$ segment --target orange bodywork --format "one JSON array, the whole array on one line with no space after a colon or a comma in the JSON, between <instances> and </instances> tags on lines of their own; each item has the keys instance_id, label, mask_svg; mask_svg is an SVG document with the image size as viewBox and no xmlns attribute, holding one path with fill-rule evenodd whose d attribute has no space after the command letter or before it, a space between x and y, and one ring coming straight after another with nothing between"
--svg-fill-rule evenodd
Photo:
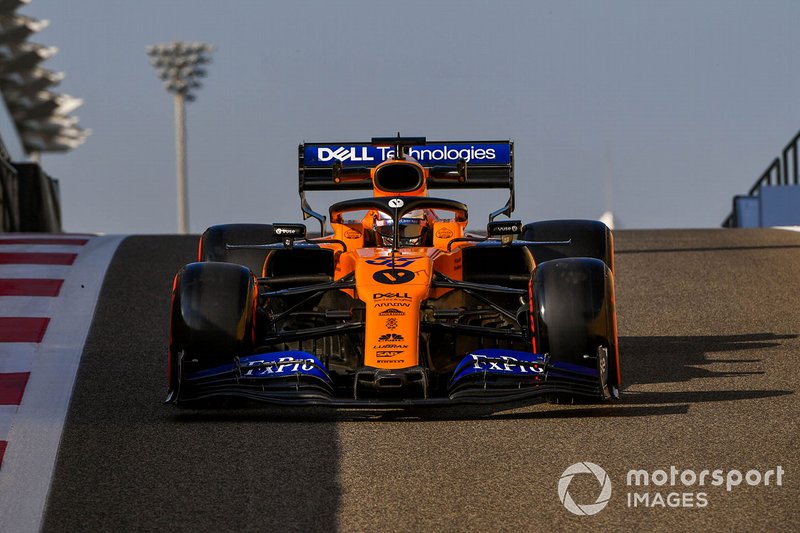
<instances>
[{"instance_id":1,"label":"orange bodywork","mask_svg":"<svg viewBox=\"0 0 800 533\"><path fill-rule=\"evenodd\" d=\"M431 230L432 245L422 247L402 248L392 251L389 247L374 247L373 225L380 214L374 210L369 210L357 220L347 220L341 212L332 216L333 239L343 242L347 248L345 252L339 244L320 244L333 250L335 255L335 280L355 272L356 289L343 289L350 295L366 303L364 365L378 368L395 369L419 366L419 341L420 305L423 300L439 297L452 289L430 289L434 270L456 280L462 280L462 264L461 247L470 243L450 241L464 237L467 223L465 218L442 219L434 211L426 210L425 217ZM411 197L428 196L427 186L428 170L409 158L401 160L388 160L370 170L374 197ZM381 190L374 178L381 167L394 164L417 166L422 178L419 187L400 193Z\"/></svg>"},{"instance_id":2,"label":"orange bodywork","mask_svg":"<svg viewBox=\"0 0 800 533\"><path fill-rule=\"evenodd\" d=\"M357 256L355 269L356 287L356 297L366 303L364 365L382 368L403 368L418 365L419 312L421 302L428 298L432 273L432 259L429 253L436 250L414 249L398 251L393 254L385 249L363 249L353 252Z\"/></svg>"}]
</instances>

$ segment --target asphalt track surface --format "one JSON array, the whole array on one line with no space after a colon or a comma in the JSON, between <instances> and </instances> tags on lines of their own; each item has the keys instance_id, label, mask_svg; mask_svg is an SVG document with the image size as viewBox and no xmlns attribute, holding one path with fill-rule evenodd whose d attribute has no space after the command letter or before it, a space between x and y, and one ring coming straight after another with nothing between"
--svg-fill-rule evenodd
<instances>
[{"instance_id":1,"label":"asphalt track surface","mask_svg":"<svg viewBox=\"0 0 800 533\"><path fill-rule=\"evenodd\" d=\"M44 521L43 531L443 531L628 530L800 530L800 439L798 435L800 342L800 233L777 230L667 230L663 231L619 231L616 235L616 290L624 389L623 401L610 405L538 405L504 411L475 408L357 413L317 409L250 408L183 410L161 404L165 391L165 357L168 339L168 296L175 271L194 257L196 238L133 236L122 243L109 269L78 373ZM626 486L626 474L630 469L761 470L775 469L779 464L784 470L782 485L723 487ZM606 469L614 487L608 506L593 516L572 516L559 501L557 481L569 465L584 461L594 462ZM629 507L627 500L631 492L656 494L705 492L706 507ZM600 484L590 475L579 475L568 488L577 503L594 503Z\"/></svg>"}]
</instances>

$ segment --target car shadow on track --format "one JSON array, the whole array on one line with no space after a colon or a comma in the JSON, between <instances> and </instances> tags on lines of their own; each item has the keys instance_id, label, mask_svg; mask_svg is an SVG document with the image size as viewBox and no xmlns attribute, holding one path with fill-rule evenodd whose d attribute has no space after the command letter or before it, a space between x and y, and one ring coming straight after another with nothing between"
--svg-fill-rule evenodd
<instances>
[{"instance_id":1,"label":"car shadow on track","mask_svg":"<svg viewBox=\"0 0 800 533\"><path fill-rule=\"evenodd\" d=\"M799 335L787 334L782 335L768 332L736 335L621 337L620 346L624 387L637 389L622 391L625 405L682 404L686 405L709 402L748 400L783 396L793 394L794 390L764 389L690 390L647 390L650 385L685 383L696 379L764 376L763 366L759 365L769 350L781 348L785 341L795 339ZM759 350L749 357L732 356L734 352ZM747 379L737 383L751 383Z\"/></svg>"},{"instance_id":2,"label":"car shadow on track","mask_svg":"<svg viewBox=\"0 0 800 533\"><path fill-rule=\"evenodd\" d=\"M752 365L761 361L762 357L732 358L725 357L726 353L751 350L763 350L781 347L783 341L797 338L799 335L779 335L772 332L736 335L620 337L619 342L623 380L625 386L647 384L686 382L692 379L705 378L756 375L764 374L758 367ZM736 370L717 370L709 367L715 363L734 364L739 365ZM709 357L714 352L718 357Z\"/></svg>"}]
</instances>

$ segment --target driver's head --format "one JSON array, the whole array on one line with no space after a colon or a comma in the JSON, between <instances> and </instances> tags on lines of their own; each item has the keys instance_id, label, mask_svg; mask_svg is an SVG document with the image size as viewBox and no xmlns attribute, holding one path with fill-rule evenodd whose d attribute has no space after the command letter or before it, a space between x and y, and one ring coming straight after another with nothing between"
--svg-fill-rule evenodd
<instances>
[{"instance_id":1,"label":"driver's head","mask_svg":"<svg viewBox=\"0 0 800 533\"><path fill-rule=\"evenodd\" d=\"M423 246L429 229L427 223L423 210L417 210L406 214L399 221L399 242L398 247ZM394 229L393 220L386 215L381 214L375 222L374 227L378 246L391 247L394 234Z\"/></svg>"}]
</instances>

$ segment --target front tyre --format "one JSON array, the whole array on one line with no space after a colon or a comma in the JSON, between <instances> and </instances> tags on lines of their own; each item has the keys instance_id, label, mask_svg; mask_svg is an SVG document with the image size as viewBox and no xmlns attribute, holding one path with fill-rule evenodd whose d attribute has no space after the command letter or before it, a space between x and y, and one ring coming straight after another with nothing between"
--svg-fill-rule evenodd
<instances>
[{"instance_id":1,"label":"front tyre","mask_svg":"<svg viewBox=\"0 0 800 533\"><path fill-rule=\"evenodd\" d=\"M542 262L532 273L530 289L534 352L550 354L551 360L600 369L602 374L607 374L607 380L601 379L603 397L616 397L620 384L619 360L616 324L613 273L602 260L589 258L566 258ZM605 361L609 367L604 368Z\"/></svg>"},{"instance_id":2,"label":"front tyre","mask_svg":"<svg viewBox=\"0 0 800 533\"><path fill-rule=\"evenodd\" d=\"M181 374L186 371L195 371L232 362L235 357L252 353L254 344L256 312L258 294L256 278L247 267L230 263L204 263L188 264L176 275L172 294L168 372L169 401L178 399L181 382Z\"/></svg>"}]
</instances>

